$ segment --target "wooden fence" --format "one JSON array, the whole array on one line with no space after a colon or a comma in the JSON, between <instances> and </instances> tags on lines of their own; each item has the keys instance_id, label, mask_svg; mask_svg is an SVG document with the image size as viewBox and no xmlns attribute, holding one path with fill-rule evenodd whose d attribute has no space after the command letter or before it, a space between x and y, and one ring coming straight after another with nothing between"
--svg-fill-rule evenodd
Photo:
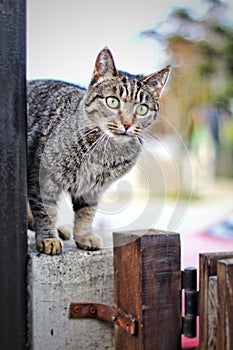
<instances>
[{"instance_id":1,"label":"wooden fence","mask_svg":"<svg viewBox=\"0 0 233 350\"><path fill-rule=\"evenodd\" d=\"M115 350L181 350L181 333L191 338L196 336L196 323L199 312L199 292L200 294L200 350L233 350L233 252L200 254L200 273L199 278L200 292L196 291L197 277L195 268L187 268L182 272L180 268L180 236L174 233L153 230L118 233L114 233L114 287L115 305L113 309L105 305L94 305L90 300L86 303L72 303L71 312L71 318L78 318L89 317L109 321L115 324ZM182 313L182 303L185 307Z\"/></svg>"},{"instance_id":2,"label":"wooden fence","mask_svg":"<svg viewBox=\"0 0 233 350\"><path fill-rule=\"evenodd\" d=\"M222 252L218 253L200 254L200 346L200 350L233 350L233 252Z\"/></svg>"}]
</instances>

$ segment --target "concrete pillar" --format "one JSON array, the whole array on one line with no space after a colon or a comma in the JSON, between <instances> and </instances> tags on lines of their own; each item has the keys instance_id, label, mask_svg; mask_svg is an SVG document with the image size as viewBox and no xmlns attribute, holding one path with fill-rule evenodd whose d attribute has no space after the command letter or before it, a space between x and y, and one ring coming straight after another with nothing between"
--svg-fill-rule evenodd
<instances>
[{"instance_id":1,"label":"concrete pillar","mask_svg":"<svg viewBox=\"0 0 233 350\"><path fill-rule=\"evenodd\" d=\"M113 306L114 300L113 249L106 249L96 252L87 252L75 249L65 250L63 254L59 256L52 256L42 255L32 251L29 255L28 272L29 308L29 315L28 320L30 344L30 349L37 350L94 350L114 349L114 328L110 323L89 319L68 319L70 302L91 302L102 303Z\"/></svg>"}]
</instances>

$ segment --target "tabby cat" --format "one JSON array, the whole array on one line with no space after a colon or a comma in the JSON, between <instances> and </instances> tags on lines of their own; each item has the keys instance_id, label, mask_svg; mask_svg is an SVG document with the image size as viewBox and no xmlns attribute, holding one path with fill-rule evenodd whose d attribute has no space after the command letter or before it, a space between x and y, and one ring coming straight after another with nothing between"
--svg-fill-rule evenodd
<instances>
[{"instance_id":1,"label":"tabby cat","mask_svg":"<svg viewBox=\"0 0 233 350\"><path fill-rule=\"evenodd\" d=\"M129 74L116 69L112 55L108 48L104 48L97 57L91 82L87 89L68 83L54 80L35 80L28 83L28 197L33 217L37 249L42 253L54 255L62 253L62 245L56 229L56 211L59 194L64 190L71 194L75 219L73 233L74 240L79 248L90 250L96 250L100 248L100 238L94 235L92 231L92 221L94 217L99 197L110 184L130 170L135 163L142 148L143 136L143 131L155 121L159 111L158 99L167 80L170 72L170 66L148 76Z\"/></svg>"}]
</instances>

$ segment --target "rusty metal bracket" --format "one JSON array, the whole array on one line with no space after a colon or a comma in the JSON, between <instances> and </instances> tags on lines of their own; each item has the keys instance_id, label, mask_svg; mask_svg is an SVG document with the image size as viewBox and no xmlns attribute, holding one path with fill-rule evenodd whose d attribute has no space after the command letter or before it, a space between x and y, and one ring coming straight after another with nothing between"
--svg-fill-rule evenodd
<instances>
[{"instance_id":1,"label":"rusty metal bracket","mask_svg":"<svg viewBox=\"0 0 233 350\"><path fill-rule=\"evenodd\" d=\"M128 333L132 335L136 335L137 331L137 322L135 317L131 315L126 314L121 310L104 304L92 303L71 303L69 310L69 318L75 319L78 318L92 318L100 320L109 322L117 325Z\"/></svg>"}]
</instances>

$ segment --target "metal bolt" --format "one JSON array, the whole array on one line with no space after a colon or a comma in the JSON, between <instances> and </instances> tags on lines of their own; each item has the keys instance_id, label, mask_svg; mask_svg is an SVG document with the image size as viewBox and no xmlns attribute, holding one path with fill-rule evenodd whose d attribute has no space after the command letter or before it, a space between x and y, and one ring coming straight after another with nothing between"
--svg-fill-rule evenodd
<instances>
[{"instance_id":1,"label":"metal bolt","mask_svg":"<svg viewBox=\"0 0 233 350\"><path fill-rule=\"evenodd\" d=\"M79 311L79 306L75 306L73 309L74 314L75 313L78 313Z\"/></svg>"},{"instance_id":2,"label":"metal bolt","mask_svg":"<svg viewBox=\"0 0 233 350\"><path fill-rule=\"evenodd\" d=\"M94 313L95 315L97 311L95 307L94 306L90 306L89 310L90 314L94 315Z\"/></svg>"}]
</instances>

